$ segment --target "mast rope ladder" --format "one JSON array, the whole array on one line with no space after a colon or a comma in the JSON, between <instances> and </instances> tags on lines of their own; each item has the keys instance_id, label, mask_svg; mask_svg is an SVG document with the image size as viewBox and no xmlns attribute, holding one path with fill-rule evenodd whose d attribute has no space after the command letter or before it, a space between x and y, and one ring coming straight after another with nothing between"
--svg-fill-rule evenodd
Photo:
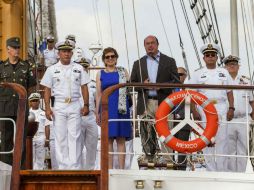
<instances>
[{"instance_id":1,"label":"mast rope ladder","mask_svg":"<svg viewBox=\"0 0 254 190\"><path fill-rule=\"evenodd\" d=\"M199 65L199 68L202 68L202 65L200 57L198 51L195 39L194 38L194 37L190 23L186 9L185 5L183 0L180 0L181 5L184 16L188 30L191 38L192 42L195 52Z\"/></svg>"}]
</instances>

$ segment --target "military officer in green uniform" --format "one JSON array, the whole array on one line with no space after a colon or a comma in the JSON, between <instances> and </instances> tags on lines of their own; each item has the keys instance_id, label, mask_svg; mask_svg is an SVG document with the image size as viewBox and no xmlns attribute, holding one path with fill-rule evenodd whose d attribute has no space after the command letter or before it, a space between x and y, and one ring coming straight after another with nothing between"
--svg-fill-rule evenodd
<instances>
[{"instance_id":1,"label":"military officer in green uniform","mask_svg":"<svg viewBox=\"0 0 254 190\"><path fill-rule=\"evenodd\" d=\"M20 52L20 38L16 37L13 37L6 40L6 46L8 55L8 59L4 61L0 66L0 82L7 82L16 83L24 86L28 93L32 92L34 87L36 86L36 81L31 70L31 66L27 61L23 61L19 56ZM5 88L0 88L0 118L11 118L16 121L18 106L18 94L14 90ZM1 135L0 148L0 152L12 150L13 146L13 124L9 121L0 121L0 131ZM0 161L12 165L12 154L0 154ZM26 136L26 124L25 123L24 137L24 141ZM23 150L22 161L24 161L24 152ZM27 117L26 122L27 124Z\"/></svg>"}]
</instances>

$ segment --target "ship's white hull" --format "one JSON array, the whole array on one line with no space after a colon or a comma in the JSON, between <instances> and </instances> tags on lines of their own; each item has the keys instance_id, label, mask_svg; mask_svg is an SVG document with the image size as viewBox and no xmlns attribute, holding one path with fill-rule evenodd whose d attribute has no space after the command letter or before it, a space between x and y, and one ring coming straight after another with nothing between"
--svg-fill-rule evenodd
<instances>
[{"instance_id":1,"label":"ship's white hull","mask_svg":"<svg viewBox=\"0 0 254 190\"><path fill-rule=\"evenodd\" d=\"M109 190L129 190L136 189L137 180L144 180L144 190L152 190L156 189L165 190L228 190L254 190L254 173L238 173L220 172L190 171L159 170L161 171L155 170L111 170L109 176ZM159 181L157 180L161 181L161 188L154 188L155 181Z\"/></svg>"}]
</instances>

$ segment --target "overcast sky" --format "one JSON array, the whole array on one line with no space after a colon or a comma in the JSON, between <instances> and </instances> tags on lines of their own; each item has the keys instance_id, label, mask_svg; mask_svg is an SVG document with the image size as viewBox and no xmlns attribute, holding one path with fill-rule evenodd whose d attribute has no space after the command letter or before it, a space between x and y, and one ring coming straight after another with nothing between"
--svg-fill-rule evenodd
<instances>
[{"instance_id":1,"label":"overcast sky","mask_svg":"<svg viewBox=\"0 0 254 190\"><path fill-rule=\"evenodd\" d=\"M122 13L121 0L97 0L102 40L103 47L113 46L118 52L120 56L118 62L119 65L131 68L134 61L139 58L138 53L137 42L133 11L132 0L123 0L125 21L126 25L127 40L129 56L129 65L125 45L126 44L124 32L124 27ZM139 47L140 56L142 57L145 53L143 45L143 39L148 35L152 34L158 37L160 44L159 48L161 52L175 58L178 66L184 66L184 64L179 43L177 29L170 0L157 0L161 13L165 28L169 41L172 53L172 56L170 51L160 18L156 4L156 0L135 0L135 9ZM73 1L65 0L55 0L58 36L59 40L63 40L67 34L72 34L76 35L77 41L77 46L83 48L87 56L91 58L92 54L88 49L91 44L99 41L96 25L92 0L77 0ZM222 39L226 56L231 52L230 33L230 0L214 0ZM196 57L180 4L180 0L174 0L175 7L177 12L177 16L187 58L191 73L195 70L199 68L198 62ZM248 75L248 71L245 47L244 36L240 9L238 15L240 18L239 27L240 55L242 59L242 68L241 72ZM198 47L198 51L203 43L201 39L197 26L194 21L194 17L189 7L189 0L185 0L189 17ZM108 3L110 1L110 11L111 15L113 39L111 38L110 21ZM199 53L202 60L202 55Z\"/></svg>"}]
</instances>

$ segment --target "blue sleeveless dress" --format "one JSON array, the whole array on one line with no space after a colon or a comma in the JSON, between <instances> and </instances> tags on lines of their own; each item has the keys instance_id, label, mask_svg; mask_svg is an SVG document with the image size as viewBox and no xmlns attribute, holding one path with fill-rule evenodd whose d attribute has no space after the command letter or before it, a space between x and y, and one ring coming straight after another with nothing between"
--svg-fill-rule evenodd
<instances>
[{"instance_id":1,"label":"blue sleeveless dress","mask_svg":"<svg viewBox=\"0 0 254 190\"><path fill-rule=\"evenodd\" d=\"M108 126L109 134L109 138L113 138L120 137L130 138L132 134L131 126L131 122L129 121L111 121ZM128 100L126 100L127 110L127 114L120 114L118 111L119 94L119 90L115 90L109 97L108 106L108 113L109 119L130 119L130 113L129 104ZM115 72L106 72L103 70L101 70L101 76L100 76L102 91L109 87L119 83L119 75L117 71Z\"/></svg>"}]
</instances>

